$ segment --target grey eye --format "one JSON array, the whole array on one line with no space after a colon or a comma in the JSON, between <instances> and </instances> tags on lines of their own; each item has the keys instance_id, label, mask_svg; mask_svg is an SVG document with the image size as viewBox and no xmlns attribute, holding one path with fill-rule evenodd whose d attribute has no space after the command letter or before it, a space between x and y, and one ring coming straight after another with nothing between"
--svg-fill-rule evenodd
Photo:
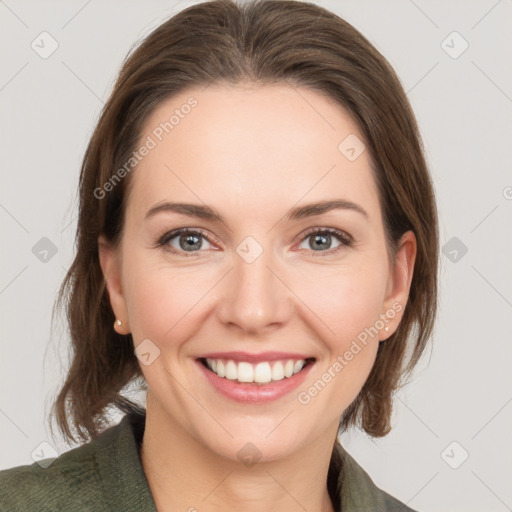
<instances>
[{"instance_id":1,"label":"grey eye","mask_svg":"<svg viewBox=\"0 0 512 512\"><path fill-rule=\"evenodd\" d=\"M310 250L319 251L332 249L336 247L332 247L332 242L334 241L338 243L338 247L341 243L335 236L328 233L322 232L317 233L310 234L304 238L304 239L301 243L300 248L304 248ZM302 247L302 244L307 243L310 239L312 243L308 243L309 247Z\"/></svg>"},{"instance_id":2,"label":"grey eye","mask_svg":"<svg viewBox=\"0 0 512 512\"><path fill-rule=\"evenodd\" d=\"M203 247L204 243L209 244L205 237L199 233L189 232L185 233L179 234L171 238L168 243L172 247L177 250L181 250L187 252L195 252L201 249L207 249L211 247Z\"/></svg>"}]
</instances>

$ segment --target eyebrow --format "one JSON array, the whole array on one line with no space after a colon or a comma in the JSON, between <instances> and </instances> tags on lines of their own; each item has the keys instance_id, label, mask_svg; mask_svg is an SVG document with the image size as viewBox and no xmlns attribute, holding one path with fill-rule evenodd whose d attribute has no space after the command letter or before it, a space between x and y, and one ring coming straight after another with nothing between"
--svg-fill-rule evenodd
<instances>
[{"instance_id":1,"label":"eyebrow","mask_svg":"<svg viewBox=\"0 0 512 512\"><path fill-rule=\"evenodd\" d=\"M349 210L356 212L369 219L368 213L359 205L353 202L342 199L336 199L310 203L299 207L295 207L288 211L284 218L288 221L294 221L309 217L323 214L336 209ZM214 209L208 206L195 204L166 202L161 202L152 207L146 214L145 219L150 218L161 212L173 212L205 220L215 221L226 224L221 215Z\"/></svg>"}]
</instances>

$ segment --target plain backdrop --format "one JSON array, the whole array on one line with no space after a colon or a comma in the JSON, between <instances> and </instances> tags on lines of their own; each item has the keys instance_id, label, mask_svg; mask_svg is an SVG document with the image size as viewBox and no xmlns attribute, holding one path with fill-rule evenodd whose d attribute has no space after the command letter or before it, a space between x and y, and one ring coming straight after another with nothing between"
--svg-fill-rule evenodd
<instances>
[{"instance_id":1,"label":"plain backdrop","mask_svg":"<svg viewBox=\"0 0 512 512\"><path fill-rule=\"evenodd\" d=\"M453 1L326 1L316 2L345 18L370 39L396 69L417 115L437 193L441 233L440 311L432 349L420 363L413 381L398 393L391 434L377 441L355 431L342 437L342 442L378 485L420 511L512 511L512 382L510 375L512 356L512 241L511 236L512 190L512 39L510 35L512 4L511 0ZM71 448L60 440L52 440L47 422L49 408L67 369L67 337L63 324L50 333L51 311L58 287L72 260L77 207L76 190L81 160L101 108L110 91L120 65L131 46L174 13L195 2L103 0L53 2L2 0L0 4L0 126L1 166L0 209L1 236L0 285L1 324L0 393L0 469L33 462L33 452L49 445L59 454Z\"/></svg>"}]
</instances>

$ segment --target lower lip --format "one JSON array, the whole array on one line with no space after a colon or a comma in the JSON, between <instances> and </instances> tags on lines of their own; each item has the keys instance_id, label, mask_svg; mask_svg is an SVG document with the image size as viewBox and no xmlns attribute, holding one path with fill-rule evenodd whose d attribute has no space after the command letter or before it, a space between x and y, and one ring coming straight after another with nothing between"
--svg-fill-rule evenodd
<instances>
[{"instance_id":1,"label":"lower lip","mask_svg":"<svg viewBox=\"0 0 512 512\"><path fill-rule=\"evenodd\" d=\"M267 403L278 399L291 392L302 384L312 367L314 363L310 363L306 366L298 373L288 378L266 384L261 385L253 383L240 383L235 380L231 380L220 377L213 372L209 370L198 360L196 361L200 369L212 386L220 393L233 401L245 403Z\"/></svg>"}]
</instances>

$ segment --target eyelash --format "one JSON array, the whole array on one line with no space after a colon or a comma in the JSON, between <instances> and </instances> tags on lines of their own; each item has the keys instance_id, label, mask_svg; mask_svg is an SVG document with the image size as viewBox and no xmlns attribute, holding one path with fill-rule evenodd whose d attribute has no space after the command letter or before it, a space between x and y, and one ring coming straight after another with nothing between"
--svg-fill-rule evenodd
<instances>
[{"instance_id":1,"label":"eyelash","mask_svg":"<svg viewBox=\"0 0 512 512\"><path fill-rule=\"evenodd\" d=\"M203 230L196 228L181 228L166 233L157 240L156 246L160 247L169 252L180 256L191 257L197 257L196 254L203 251L179 251L167 244L173 239L184 234L195 234L200 235L212 244L207 235ZM330 255L344 248L353 246L354 241L351 236L344 232L334 228L313 228L306 231L299 243L301 243L309 237L315 234L325 234L334 235L342 245L335 248L324 251L310 251L314 257Z\"/></svg>"}]
</instances>

